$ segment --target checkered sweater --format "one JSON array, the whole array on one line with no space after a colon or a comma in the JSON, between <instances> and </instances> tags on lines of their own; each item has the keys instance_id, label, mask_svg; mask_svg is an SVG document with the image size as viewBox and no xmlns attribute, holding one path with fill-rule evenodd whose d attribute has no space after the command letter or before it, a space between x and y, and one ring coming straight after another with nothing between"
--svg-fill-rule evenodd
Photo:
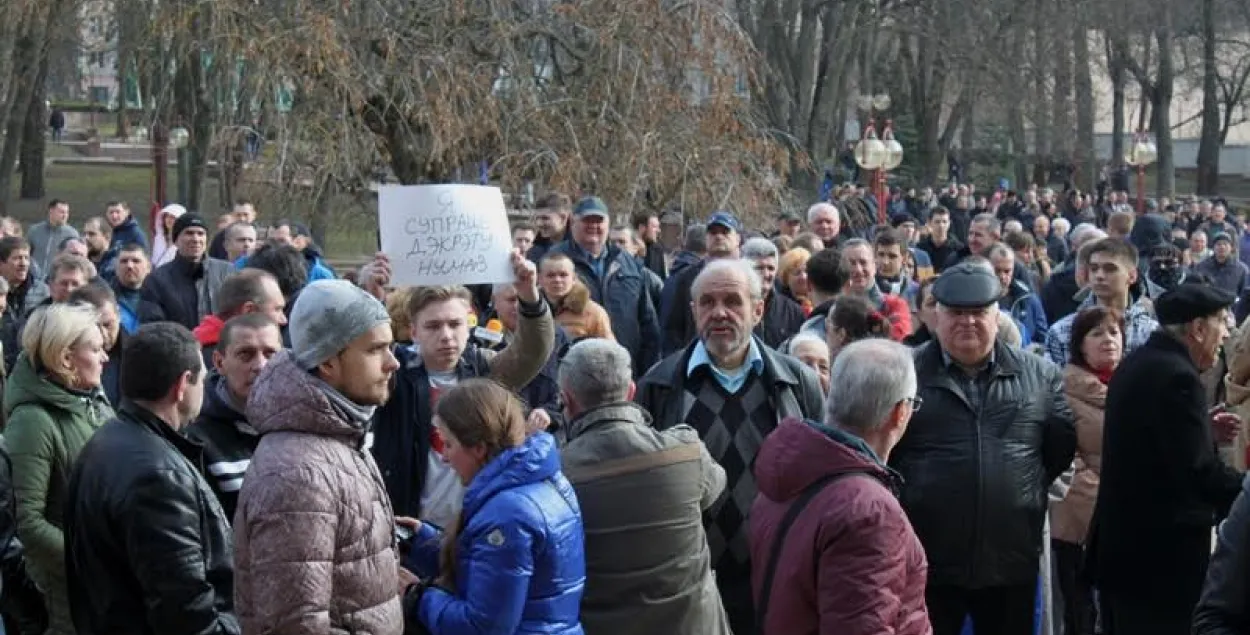
<instances>
[{"instance_id":1,"label":"checkered sweater","mask_svg":"<svg viewBox=\"0 0 1250 635\"><path fill-rule=\"evenodd\" d=\"M727 479L726 494L704 515L712 564L720 576L749 576L749 551L747 515L758 491L751 471L762 440L778 426L777 412L766 386L757 373L752 372L742 387L733 395L728 394L710 373L706 366L699 369L686 381L682 404L683 420L697 430L712 457L725 469Z\"/></svg>"}]
</instances>

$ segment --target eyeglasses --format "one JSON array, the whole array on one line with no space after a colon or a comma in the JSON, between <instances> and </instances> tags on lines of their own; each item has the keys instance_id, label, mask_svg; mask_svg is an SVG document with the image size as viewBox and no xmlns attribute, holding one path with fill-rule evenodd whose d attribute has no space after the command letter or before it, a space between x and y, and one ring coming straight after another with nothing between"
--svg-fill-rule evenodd
<instances>
[{"instance_id":1,"label":"eyeglasses","mask_svg":"<svg viewBox=\"0 0 1250 635\"><path fill-rule=\"evenodd\" d=\"M917 396L906 398L899 403L904 402L908 402L912 409L913 413L919 411L923 405L924 401L921 397Z\"/></svg>"}]
</instances>

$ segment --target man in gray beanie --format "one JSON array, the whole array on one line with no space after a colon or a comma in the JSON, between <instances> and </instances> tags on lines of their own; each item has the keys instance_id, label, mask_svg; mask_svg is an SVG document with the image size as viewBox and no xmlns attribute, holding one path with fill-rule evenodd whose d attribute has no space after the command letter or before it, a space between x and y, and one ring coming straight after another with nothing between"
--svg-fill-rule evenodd
<instances>
[{"instance_id":1,"label":"man in gray beanie","mask_svg":"<svg viewBox=\"0 0 1250 635\"><path fill-rule=\"evenodd\" d=\"M242 484L235 520L235 603L244 632L273 634L348 631L378 635L399 635L404 629L397 591L413 579L401 580L394 540L395 517L375 461L365 447L370 420L376 407L388 399L390 378L399 365L391 350L392 338L388 314L380 301L345 280L322 280L306 286L295 303L290 318L291 350L278 353L257 378L248 397L247 418L262 437Z\"/></svg>"}]
</instances>

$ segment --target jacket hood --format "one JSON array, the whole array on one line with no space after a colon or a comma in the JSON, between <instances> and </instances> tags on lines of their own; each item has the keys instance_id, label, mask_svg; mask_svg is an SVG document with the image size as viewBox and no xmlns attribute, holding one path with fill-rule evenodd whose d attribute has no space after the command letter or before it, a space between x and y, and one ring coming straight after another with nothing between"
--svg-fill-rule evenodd
<instances>
[{"instance_id":1,"label":"jacket hood","mask_svg":"<svg viewBox=\"0 0 1250 635\"><path fill-rule=\"evenodd\" d=\"M233 405L228 402L223 394L225 387L225 378L213 370L206 380L204 400L200 413L200 417L217 421L246 421L245 414L235 409Z\"/></svg>"},{"instance_id":2,"label":"jacket hood","mask_svg":"<svg viewBox=\"0 0 1250 635\"><path fill-rule=\"evenodd\" d=\"M1151 248L1165 244L1170 244L1170 236L1171 226L1165 218L1157 214L1147 214L1138 218L1134 225L1130 234L1130 241L1141 255L1145 255Z\"/></svg>"},{"instance_id":3,"label":"jacket hood","mask_svg":"<svg viewBox=\"0 0 1250 635\"><path fill-rule=\"evenodd\" d=\"M289 349L278 353L262 371L252 386L246 409L247 420L261 434L284 431L297 432L330 437L342 437L354 440L363 439L366 425L336 401L346 400L340 395L332 395L332 390L312 374L297 366Z\"/></svg>"},{"instance_id":4,"label":"jacket hood","mask_svg":"<svg viewBox=\"0 0 1250 635\"><path fill-rule=\"evenodd\" d=\"M471 517L492 497L499 492L548 479L559 472L561 464L554 437L547 432L540 432L528 437L521 445L506 449L487 463L474 477L465 492L463 500L463 511L465 518Z\"/></svg>"},{"instance_id":5,"label":"jacket hood","mask_svg":"<svg viewBox=\"0 0 1250 635\"><path fill-rule=\"evenodd\" d=\"M578 279L575 276L569 291L560 303L560 309L565 309L573 313L578 314L582 313L586 308L590 299L590 295L588 287Z\"/></svg>"},{"instance_id":6,"label":"jacket hood","mask_svg":"<svg viewBox=\"0 0 1250 635\"><path fill-rule=\"evenodd\" d=\"M202 346L212 346L217 344L220 340L220 334L224 326L225 322L215 315L210 314L204 317L201 323L192 331L198 343Z\"/></svg>"},{"instance_id":7,"label":"jacket hood","mask_svg":"<svg viewBox=\"0 0 1250 635\"><path fill-rule=\"evenodd\" d=\"M86 411L94 400L107 400L99 390L89 392L71 391L51 381L37 371L24 350L19 356L5 388L4 401L4 410L6 418L10 417L14 409L22 405L33 405L56 408L68 412Z\"/></svg>"},{"instance_id":8,"label":"jacket hood","mask_svg":"<svg viewBox=\"0 0 1250 635\"><path fill-rule=\"evenodd\" d=\"M757 457L754 472L759 491L773 501L786 501L795 498L802 490L825 476L856 471L870 474L892 487L897 479L862 440L848 433L814 422L791 417L784 420L764 441Z\"/></svg>"},{"instance_id":9,"label":"jacket hood","mask_svg":"<svg viewBox=\"0 0 1250 635\"><path fill-rule=\"evenodd\" d=\"M130 215L120 224L113 228L113 234L115 235L119 232L135 232L139 231L139 225L133 215Z\"/></svg>"}]
</instances>

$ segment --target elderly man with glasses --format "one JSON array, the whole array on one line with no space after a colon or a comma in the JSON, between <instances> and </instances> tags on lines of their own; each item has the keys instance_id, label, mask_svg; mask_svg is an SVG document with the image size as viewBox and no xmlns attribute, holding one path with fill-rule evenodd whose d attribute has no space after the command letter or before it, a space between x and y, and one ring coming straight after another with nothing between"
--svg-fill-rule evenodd
<instances>
[{"instance_id":1,"label":"elderly man with glasses","mask_svg":"<svg viewBox=\"0 0 1250 635\"><path fill-rule=\"evenodd\" d=\"M997 342L999 282L991 270L964 262L946 270L931 289L937 304L935 339L915 349L916 393L927 405L913 416L907 431L892 453L888 463L904 477L900 500L924 547L929 561L927 604L935 635L955 635L970 614L976 633L1026 633L1032 631L1048 488L1073 460L1076 440L1073 417L1065 400L1060 369L1042 358Z\"/></svg>"}]
</instances>

